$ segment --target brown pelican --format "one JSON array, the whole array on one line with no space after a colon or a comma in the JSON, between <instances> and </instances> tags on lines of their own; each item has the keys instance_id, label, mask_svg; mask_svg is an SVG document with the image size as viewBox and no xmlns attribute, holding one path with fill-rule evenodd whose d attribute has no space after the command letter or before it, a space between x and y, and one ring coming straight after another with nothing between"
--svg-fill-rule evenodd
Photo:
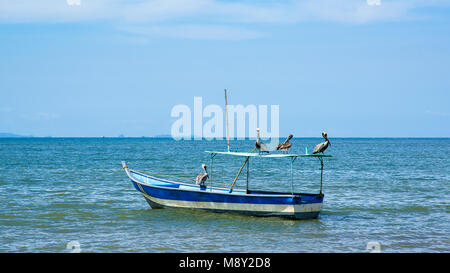
<instances>
[{"instance_id":1,"label":"brown pelican","mask_svg":"<svg viewBox=\"0 0 450 273\"><path fill-rule=\"evenodd\" d=\"M292 143L288 142L294 137L292 136L294 135L290 134L287 139L286 139L284 143L280 144L277 146L277 150L281 150L286 151L286 154L292 146Z\"/></svg>"},{"instance_id":2,"label":"brown pelican","mask_svg":"<svg viewBox=\"0 0 450 273\"><path fill-rule=\"evenodd\" d=\"M204 185L209 176L207 172L206 165L204 164L202 164L202 167L204 171L204 173L200 173L197 177L196 180L196 184L201 186L205 186Z\"/></svg>"},{"instance_id":3,"label":"brown pelican","mask_svg":"<svg viewBox=\"0 0 450 273\"><path fill-rule=\"evenodd\" d=\"M261 142L260 141L260 131L258 127L257 130L257 138L255 146L257 150L258 149L260 153L263 152L269 153L269 151L267 145Z\"/></svg>"},{"instance_id":4,"label":"brown pelican","mask_svg":"<svg viewBox=\"0 0 450 273\"><path fill-rule=\"evenodd\" d=\"M322 132L322 135L323 137L326 141L316 145L314 149L313 154L322 153L327 149L330 144L330 142L327 136L327 134L326 132Z\"/></svg>"}]
</instances>

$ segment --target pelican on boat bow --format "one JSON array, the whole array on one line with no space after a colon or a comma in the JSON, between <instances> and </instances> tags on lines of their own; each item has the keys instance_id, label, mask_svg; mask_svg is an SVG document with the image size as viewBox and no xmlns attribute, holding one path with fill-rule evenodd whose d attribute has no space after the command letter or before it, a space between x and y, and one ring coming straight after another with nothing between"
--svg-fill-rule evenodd
<instances>
[{"instance_id":1,"label":"pelican on boat bow","mask_svg":"<svg viewBox=\"0 0 450 273\"><path fill-rule=\"evenodd\" d=\"M125 162L122 162L123 167L136 190L141 193L152 208L187 208L205 210L217 212L225 212L238 213L259 216L275 216L286 217L296 219L310 219L317 218L322 207L324 195L322 193L323 162L325 157L331 157L330 155L306 154L307 155L284 154L267 154L232 152L223 152L207 151L210 155L211 160L210 167L209 180L207 183L200 185L178 182L159 178L130 169ZM283 158L290 159L291 179L290 177L291 192L285 192L259 191L249 190L249 164L247 164L247 180L246 189L233 189L234 184L229 188L221 188L213 186L213 165L214 157L218 155L222 155L242 157L246 158L246 163L252 158L264 158L268 159ZM294 192L292 171L294 161L298 158L318 158L321 164L320 193L298 193Z\"/></svg>"}]
</instances>

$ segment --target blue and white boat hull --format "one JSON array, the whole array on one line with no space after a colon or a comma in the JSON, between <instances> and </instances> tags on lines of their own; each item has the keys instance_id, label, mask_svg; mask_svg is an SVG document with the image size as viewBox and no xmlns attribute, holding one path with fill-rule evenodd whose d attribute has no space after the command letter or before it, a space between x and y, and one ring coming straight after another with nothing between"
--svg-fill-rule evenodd
<instances>
[{"instance_id":1,"label":"blue and white boat hull","mask_svg":"<svg viewBox=\"0 0 450 273\"><path fill-rule=\"evenodd\" d=\"M170 181L143 174L139 172L131 170L124 163L124 168L131 181L134 186L145 198L152 208L183 208L198 209L219 212L227 212L245 214L259 216L278 216L299 219L313 219L318 217L323 203L323 194L289 193L259 191L233 190L230 194L229 189L210 187L201 187L197 185Z\"/></svg>"}]
</instances>

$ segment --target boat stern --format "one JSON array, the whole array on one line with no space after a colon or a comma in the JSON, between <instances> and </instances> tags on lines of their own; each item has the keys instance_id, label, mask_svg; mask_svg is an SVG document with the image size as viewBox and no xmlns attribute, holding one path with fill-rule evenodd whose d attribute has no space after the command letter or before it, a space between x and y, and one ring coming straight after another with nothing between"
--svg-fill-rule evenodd
<instances>
[{"instance_id":1,"label":"boat stern","mask_svg":"<svg viewBox=\"0 0 450 273\"><path fill-rule=\"evenodd\" d=\"M294 205L294 218L297 219L317 219L322 208L323 202L323 194L316 194L318 195L314 195L302 196L301 201L297 204Z\"/></svg>"}]
</instances>

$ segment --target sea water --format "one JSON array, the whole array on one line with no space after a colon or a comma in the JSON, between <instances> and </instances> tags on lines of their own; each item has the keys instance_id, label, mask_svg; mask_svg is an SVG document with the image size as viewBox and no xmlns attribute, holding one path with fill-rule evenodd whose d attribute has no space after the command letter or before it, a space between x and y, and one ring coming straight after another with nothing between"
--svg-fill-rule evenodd
<instances>
[{"instance_id":1,"label":"sea water","mask_svg":"<svg viewBox=\"0 0 450 273\"><path fill-rule=\"evenodd\" d=\"M210 172L210 156L205 150L226 151L226 141L177 141L170 139L144 138L13 138L0 140L0 252L70 252L75 250L83 252L366 252L375 249L382 252L450 252L450 139L331 138L331 145L326 152L334 157L325 159L323 191L325 196L322 212L317 220L291 220L274 217L258 217L180 209L151 209L139 192L135 190L121 167L121 161L126 161L131 169L136 169L169 179L192 183L201 171L201 164L206 163ZM269 159L251 158L249 189L290 191L290 160L285 158ZM320 189L320 162L315 158L298 158L294 163L294 187L296 192L318 193ZM229 187L245 158L216 155L212 175L214 186ZM290 153L304 153L323 140L311 138L292 139L293 145ZM250 152L254 146L254 140L231 141L231 149L235 151ZM237 182L236 187L245 187L246 169Z\"/></svg>"}]
</instances>

